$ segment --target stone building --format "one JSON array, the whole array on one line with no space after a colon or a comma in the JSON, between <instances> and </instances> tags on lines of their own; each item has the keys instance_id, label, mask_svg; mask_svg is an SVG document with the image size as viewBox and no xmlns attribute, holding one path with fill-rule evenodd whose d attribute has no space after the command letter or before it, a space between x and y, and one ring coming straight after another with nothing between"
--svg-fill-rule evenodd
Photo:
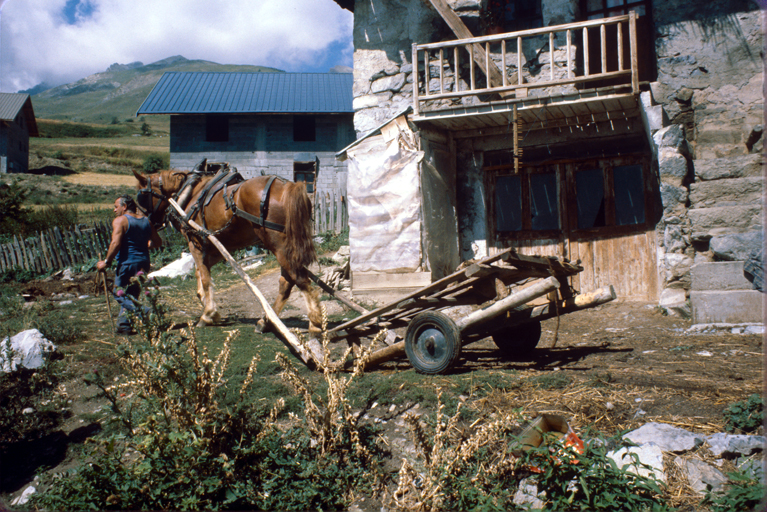
<instances>
[{"instance_id":1,"label":"stone building","mask_svg":"<svg viewBox=\"0 0 767 512\"><path fill-rule=\"evenodd\" d=\"M190 170L204 157L210 162L228 162L247 178L263 175L276 175L292 181L306 181L309 192L334 190L345 195L346 179L346 165L335 158L335 153L354 139L352 99L352 76L347 73L239 73L176 72L165 73L138 110L137 115L165 114L171 117L170 167L174 169Z\"/></svg>"},{"instance_id":2,"label":"stone building","mask_svg":"<svg viewBox=\"0 0 767 512\"><path fill-rule=\"evenodd\" d=\"M457 259L463 261L514 246L524 253L559 255L581 263L585 269L572 283L581 292L613 283L619 297L658 301L683 309L696 294L692 266L729 260L742 261L762 245L763 51L763 17L755 2L743 0L714 0L705 2L630 0L334 0L354 14L354 125L358 136L390 132L391 120L410 109L406 119L426 162L430 159L429 148L441 150L437 171L444 182L456 184L445 199L454 211ZM761 315L761 295L748 292L728 299ZM425 248L417 270L438 278L441 272L432 266ZM350 181L355 179L355 160L345 151L341 156L350 158ZM404 272L394 267L376 269L382 273ZM734 288L747 288L749 283L743 279ZM715 315L701 320L725 321ZM423 241L433 235L423 230Z\"/></svg>"},{"instance_id":3,"label":"stone building","mask_svg":"<svg viewBox=\"0 0 767 512\"><path fill-rule=\"evenodd\" d=\"M0 173L24 173L28 171L29 159L29 137L38 137L38 131L30 96L26 94L0 93Z\"/></svg>"}]
</instances>

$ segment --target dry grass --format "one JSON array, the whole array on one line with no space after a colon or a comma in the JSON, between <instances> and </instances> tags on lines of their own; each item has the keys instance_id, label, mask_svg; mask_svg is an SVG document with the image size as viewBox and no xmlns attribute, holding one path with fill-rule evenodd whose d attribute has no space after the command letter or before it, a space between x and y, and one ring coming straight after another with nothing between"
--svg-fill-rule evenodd
<instances>
[{"instance_id":1,"label":"dry grass","mask_svg":"<svg viewBox=\"0 0 767 512\"><path fill-rule=\"evenodd\" d=\"M138 183L136 179L133 175L115 174L109 174L89 172L83 172L69 175L62 177L63 181L73 184L79 185L102 186L134 186Z\"/></svg>"}]
</instances>

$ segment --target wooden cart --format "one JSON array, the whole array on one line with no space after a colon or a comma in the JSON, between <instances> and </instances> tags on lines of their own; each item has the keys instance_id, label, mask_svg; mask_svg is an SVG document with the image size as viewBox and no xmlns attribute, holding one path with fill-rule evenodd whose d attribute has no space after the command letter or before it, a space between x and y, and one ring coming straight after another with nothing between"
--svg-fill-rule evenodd
<instances>
[{"instance_id":1,"label":"wooden cart","mask_svg":"<svg viewBox=\"0 0 767 512\"><path fill-rule=\"evenodd\" d=\"M329 330L329 334L336 339L373 335L383 328L391 330L406 327L404 341L394 343L373 353L365 366L370 367L399 356L404 352L417 372L428 374L441 374L447 372L459 361L462 346L490 336L502 352L512 356L527 353L536 347L541 335L541 320L608 302L616 298L613 288L609 286L588 294L576 294L568 284L567 278L580 272L583 268L555 257L523 256L509 248L493 256L482 259L396 301L384 305ZM462 305L482 306L478 309L456 321L439 310ZM545 295L549 296L549 302L535 306L527 303Z\"/></svg>"}]
</instances>

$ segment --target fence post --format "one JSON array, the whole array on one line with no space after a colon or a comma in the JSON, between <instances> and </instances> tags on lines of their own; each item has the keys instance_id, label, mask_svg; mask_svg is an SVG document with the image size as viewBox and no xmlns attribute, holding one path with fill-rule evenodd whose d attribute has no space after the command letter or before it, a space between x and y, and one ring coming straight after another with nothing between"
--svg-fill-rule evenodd
<instances>
[{"instance_id":1,"label":"fence post","mask_svg":"<svg viewBox=\"0 0 767 512\"><path fill-rule=\"evenodd\" d=\"M60 230L57 226L53 228L57 245L60 251L59 256L62 260L64 267L72 266L72 261L68 252L67 253L67 248Z\"/></svg>"}]
</instances>

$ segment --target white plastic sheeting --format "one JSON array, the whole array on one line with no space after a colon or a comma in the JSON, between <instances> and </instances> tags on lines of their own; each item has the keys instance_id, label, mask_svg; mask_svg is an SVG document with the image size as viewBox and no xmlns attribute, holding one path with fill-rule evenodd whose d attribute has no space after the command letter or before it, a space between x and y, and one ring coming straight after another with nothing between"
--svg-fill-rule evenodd
<instances>
[{"instance_id":1,"label":"white plastic sheeting","mask_svg":"<svg viewBox=\"0 0 767 512\"><path fill-rule=\"evenodd\" d=\"M366 138L347 151L350 178L347 187L349 203L349 218L351 258L351 271L356 272L411 272L419 270L423 266L420 164L425 154L415 148L412 132L406 128L402 131L391 132Z\"/></svg>"},{"instance_id":2,"label":"white plastic sheeting","mask_svg":"<svg viewBox=\"0 0 767 512\"><path fill-rule=\"evenodd\" d=\"M149 274L148 277L167 277L172 278L184 276L193 271L195 267L195 263L193 257L190 253L182 253L181 257L160 269Z\"/></svg>"}]
</instances>

